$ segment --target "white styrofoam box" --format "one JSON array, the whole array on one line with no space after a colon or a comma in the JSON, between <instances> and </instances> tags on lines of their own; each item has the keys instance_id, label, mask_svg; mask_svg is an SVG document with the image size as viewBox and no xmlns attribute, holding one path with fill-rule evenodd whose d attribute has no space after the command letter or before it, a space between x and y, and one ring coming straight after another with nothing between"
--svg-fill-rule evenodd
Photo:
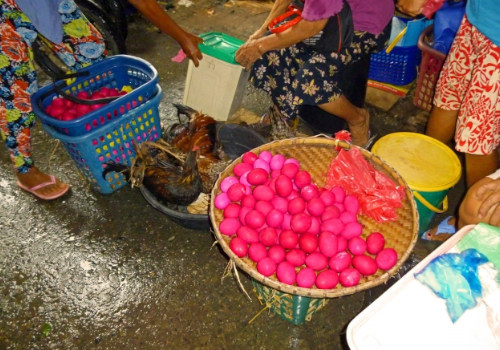
<instances>
[{"instance_id":1,"label":"white styrofoam box","mask_svg":"<svg viewBox=\"0 0 500 350\"><path fill-rule=\"evenodd\" d=\"M346 337L351 350L425 350L430 349L469 350L473 349L490 350L498 350L498 345L488 325L485 305L481 303L475 307L466 311L454 324L449 317L444 300L436 296L430 289L414 278L414 274L420 271L437 256L449 252L458 252L455 247L459 240L476 226L470 224L457 232L425 258L376 300L353 319L348 325Z\"/></svg>"},{"instance_id":2,"label":"white styrofoam box","mask_svg":"<svg viewBox=\"0 0 500 350\"><path fill-rule=\"evenodd\" d=\"M231 64L206 54L204 54L199 66L195 67L191 60L189 63L184 92L183 103L203 113L211 116L215 119L221 121L227 120L236 110L241 104L249 74L240 64Z\"/></svg>"}]
</instances>

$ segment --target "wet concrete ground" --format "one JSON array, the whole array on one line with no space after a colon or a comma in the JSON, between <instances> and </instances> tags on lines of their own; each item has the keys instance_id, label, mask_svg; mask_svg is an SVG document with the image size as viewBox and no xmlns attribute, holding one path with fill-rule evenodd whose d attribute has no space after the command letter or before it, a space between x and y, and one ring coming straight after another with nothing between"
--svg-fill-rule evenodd
<instances>
[{"instance_id":1,"label":"wet concrete ground","mask_svg":"<svg viewBox=\"0 0 500 350\"><path fill-rule=\"evenodd\" d=\"M332 300L307 323L296 326L267 311L248 324L262 308L253 291L250 279L240 272L241 282L251 297L251 302L241 290L232 274L222 280L228 259L214 243L214 237L210 230L189 230L177 224L147 204L139 190L126 187L110 195L102 195L89 188L62 146L48 136L39 125L34 130L33 153L39 167L49 171L72 185L71 193L60 200L49 202L39 201L16 186L6 151L0 151L0 349L325 349L346 349L343 334L348 323L394 281L368 291ZM138 18L132 18L128 43L129 53L144 58L154 64L159 71L164 95L160 108L163 121L167 124L175 117L171 102L181 102L187 63L177 64L170 61L179 48L173 41ZM258 8L204 0L188 8L179 6L171 13L174 19L193 32L200 33L215 30L244 39L261 23L267 13ZM373 127L380 136L395 131L423 131L426 115L411 105L411 98L405 98L387 113L371 107ZM418 241L407 268L438 246L435 242ZM244 107L259 114L268 106L261 96L250 93L244 99ZM450 190L451 213L463 191L463 185ZM216 10L210 16L207 10Z\"/></svg>"}]
</instances>

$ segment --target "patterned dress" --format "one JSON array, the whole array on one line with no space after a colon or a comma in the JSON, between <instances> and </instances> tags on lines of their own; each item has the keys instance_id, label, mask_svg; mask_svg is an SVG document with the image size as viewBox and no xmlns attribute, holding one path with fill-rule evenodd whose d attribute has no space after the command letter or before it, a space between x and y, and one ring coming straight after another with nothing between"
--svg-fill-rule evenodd
<instances>
[{"instance_id":1,"label":"patterned dress","mask_svg":"<svg viewBox=\"0 0 500 350\"><path fill-rule=\"evenodd\" d=\"M39 34L27 16L19 9L14 0L0 0L0 135L5 142L16 171L20 173L26 173L33 164L30 148L31 130L35 121L35 116L31 107L30 96L38 90L37 77L33 62L32 44ZM76 70L103 59L105 52L105 46L103 38L94 26L90 24L72 0L62 0L59 5L59 12L61 16L63 25L63 41L56 45L45 39L52 49L70 69Z\"/></svg>"}]
</instances>

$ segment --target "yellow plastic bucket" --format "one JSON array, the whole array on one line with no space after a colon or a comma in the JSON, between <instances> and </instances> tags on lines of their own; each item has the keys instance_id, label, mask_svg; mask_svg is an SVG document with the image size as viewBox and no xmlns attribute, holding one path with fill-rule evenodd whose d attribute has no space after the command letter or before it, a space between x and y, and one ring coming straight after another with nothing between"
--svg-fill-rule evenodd
<instances>
[{"instance_id":1,"label":"yellow plastic bucket","mask_svg":"<svg viewBox=\"0 0 500 350\"><path fill-rule=\"evenodd\" d=\"M446 212L448 208L447 192L461 179L461 163L456 154L447 146L438 140L422 134L407 132L399 132L386 135L378 140L373 146L371 151L380 157L395 169L407 183L413 194L416 201L419 217L419 235L425 232L436 213Z\"/></svg>"}]
</instances>

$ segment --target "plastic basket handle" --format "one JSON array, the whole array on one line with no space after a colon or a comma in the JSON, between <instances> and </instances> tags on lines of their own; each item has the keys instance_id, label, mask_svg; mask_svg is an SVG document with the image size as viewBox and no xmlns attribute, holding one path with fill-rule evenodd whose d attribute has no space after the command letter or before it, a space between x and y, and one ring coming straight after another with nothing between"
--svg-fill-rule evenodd
<instances>
[{"instance_id":1,"label":"plastic basket handle","mask_svg":"<svg viewBox=\"0 0 500 350\"><path fill-rule=\"evenodd\" d=\"M286 12L280 15L275 18L268 24L268 28L270 32L275 33L280 33L291 27L301 21L301 10L295 6L291 5Z\"/></svg>"},{"instance_id":2,"label":"plastic basket handle","mask_svg":"<svg viewBox=\"0 0 500 350\"><path fill-rule=\"evenodd\" d=\"M426 200L423 196L419 193L415 191L412 191L414 197L418 199L426 208L436 213L443 213L447 211L448 209L448 198L446 195L442 203L442 209L437 208Z\"/></svg>"}]
</instances>

